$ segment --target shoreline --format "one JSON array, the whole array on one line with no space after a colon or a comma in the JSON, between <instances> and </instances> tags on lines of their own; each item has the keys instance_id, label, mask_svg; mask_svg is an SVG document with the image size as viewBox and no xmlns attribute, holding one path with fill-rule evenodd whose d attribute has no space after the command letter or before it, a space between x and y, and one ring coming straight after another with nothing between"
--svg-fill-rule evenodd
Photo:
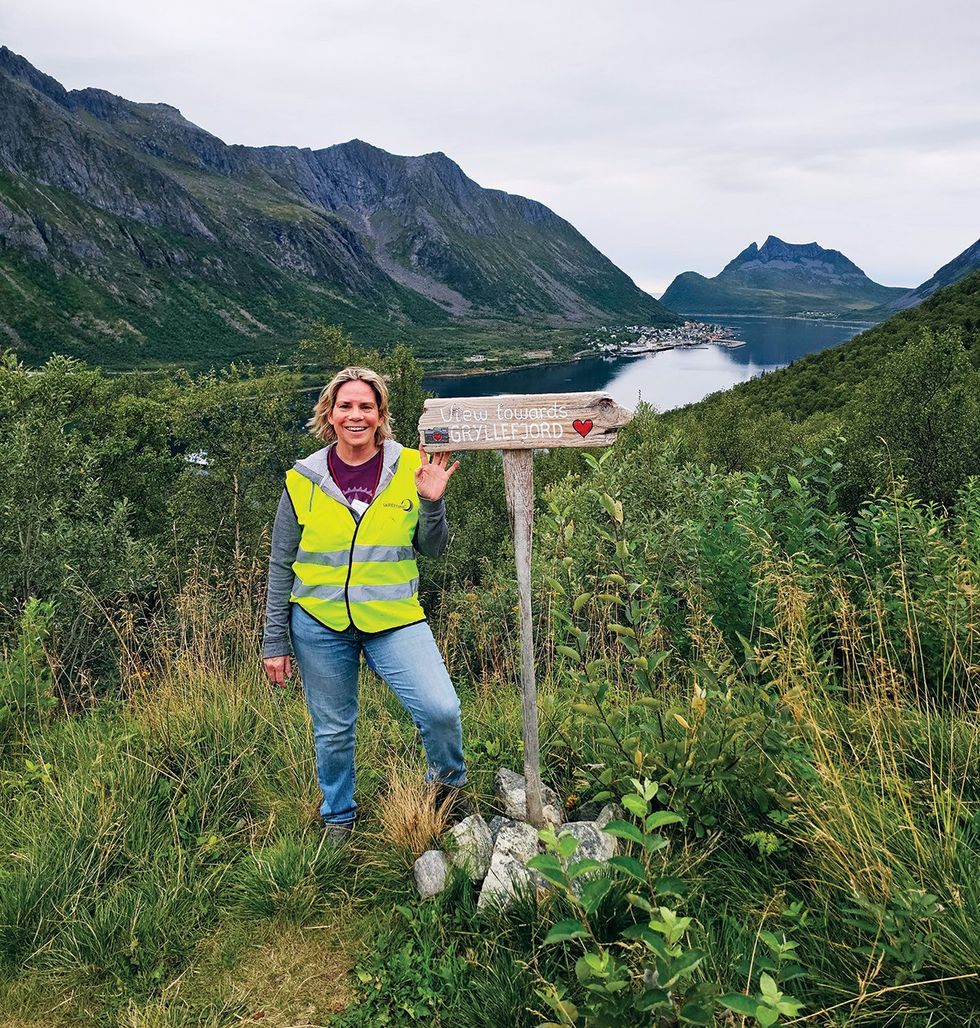
<instances>
[{"instance_id":1,"label":"shoreline","mask_svg":"<svg viewBox=\"0 0 980 1028\"><path fill-rule=\"evenodd\" d=\"M840 319L835 317L806 317L798 315L759 314L737 313L724 313L720 312L709 316L720 318L739 318L769 320L787 320L800 321L818 324L841 325L859 325L871 327L882 323L882 320L863 320L855 318Z\"/></svg>"},{"instance_id":2,"label":"shoreline","mask_svg":"<svg viewBox=\"0 0 980 1028\"><path fill-rule=\"evenodd\" d=\"M475 366L464 369L445 369L437 371L427 371L423 369L422 379L467 378L530 369L548 367L555 367L574 363L593 355L581 353L568 358L541 360L529 363L489 367L479 367Z\"/></svg>"},{"instance_id":3,"label":"shoreline","mask_svg":"<svg viewBox=\"0 0 980 1028\"><path fill-rule=\"evenodd\" d=\"M735 347L721 341L713 340L690 343L677 343L635 353L607 354L589 353L581 353L569 358L536 361L532 363L492 367L488 368L457 370L445 370L430 372L423 371L423 379L469 378L546 367L558 367L575 363L585 359L592 359L601 361L614 360L639 359L676 349L694 349L712 345L727 349L731 349L745 345L744 341L738 341Z\"/></svg>"}]
</instances>

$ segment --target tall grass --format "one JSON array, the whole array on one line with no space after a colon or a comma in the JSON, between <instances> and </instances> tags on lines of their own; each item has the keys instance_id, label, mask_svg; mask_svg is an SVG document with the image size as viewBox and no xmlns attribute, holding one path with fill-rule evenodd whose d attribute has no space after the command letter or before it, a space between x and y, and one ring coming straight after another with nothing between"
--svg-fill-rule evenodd
<instances>
[{"instance_id":1,"label":"tall grass","mask_svg":"<svg viewBox=\"0 0 980 1028\"><path fill-rule=\"evenodd\" d=\"M684 814L688 827L661 853L663 875L682 880L678 902L693 919L690 942L706 954L698 974L715 993L756 989L770 931L797 941L801 974L785 986L807 1005L798 1024L969 1024L979 1006L980 725L976 715L980 629L980 487L970 482L953 514L915 501L897 484L849 517L837 511L828 460L774 475L728 475L692 468L640 418L627 448L550 487L537 523L535 611L545 778L581 802L627 790L634 776L659 781L658 803ZM388 690L365 670L358 741L359 830L342 851L322 844L311 734L298 684L272 689L257 667L263 571L246 561L223 573L201 561L151 613L111 614L121 659L119 694L88 710L67 710L58 699L39 612L26 615L0 675L0 963L9 982L0 990L0 1015L11 1021L38 1009L38 997L82 996L108 1025L226 1024L264 1009L235 978L259 949L284 939L298 956L287 975L303 978L302 961L328 963L345 982L343 997L323 989L324 1012L304 1010L297 989L280 1008L316 1024L360 990L341 1023L407 1016L464 1024L531 1024L541 982L562 981L575 991L574 949L542 945L561 904L526 896L508 914L480 915L465 881L425 909L414 903L408 868L441 827L422 786L417 731ZM435 623L463 708L467 761L477 797L488 797L495 769L523 763L514 633L516 594L509 564L483 568L482 585L446 596ZM604 914L612 925L628 915L623 891L611 893Z\"/></svg>"}]
</instances>

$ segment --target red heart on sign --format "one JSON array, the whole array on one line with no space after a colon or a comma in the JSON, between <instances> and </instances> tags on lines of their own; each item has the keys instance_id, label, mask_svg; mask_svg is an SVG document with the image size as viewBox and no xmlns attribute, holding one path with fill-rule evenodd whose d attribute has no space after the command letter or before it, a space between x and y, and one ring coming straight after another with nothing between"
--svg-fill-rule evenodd
<instances>
[{"instance_id":1,"label":"red heart on sign","mask_svg":"<svg viewBox=\"0 0 980 1028\"><path fill-rule=\"evenodd\" d=\"M577 420L573 421L573 429L584 438L589 434L594 426L592 419L587 419L585 420Z\"/></svg>"}]
</instances>

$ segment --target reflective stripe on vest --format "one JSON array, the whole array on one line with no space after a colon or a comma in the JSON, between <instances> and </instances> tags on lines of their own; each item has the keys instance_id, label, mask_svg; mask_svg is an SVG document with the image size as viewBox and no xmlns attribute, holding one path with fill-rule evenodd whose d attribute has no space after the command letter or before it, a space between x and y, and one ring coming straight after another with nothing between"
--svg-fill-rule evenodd
<instances>
[{"instance_id":1,"label":"reflective stripe on vest","mask_svg":"<svg viewBox=\"0 0 980 1028\"><path fill-rule=\"evenodd\" d=\"M293 566L294 582L290 598L320 622L337 631L353 625L364 632L378 632L424 620L425 614L417 599L418 571L412 542L418 519L418 498L413 477L421 461L417 451L406 449L400 455L393 479L372 502L357 523L353 511L294 469L286 473L286 486L303 533Z\"/></svg>"}]
</instances>

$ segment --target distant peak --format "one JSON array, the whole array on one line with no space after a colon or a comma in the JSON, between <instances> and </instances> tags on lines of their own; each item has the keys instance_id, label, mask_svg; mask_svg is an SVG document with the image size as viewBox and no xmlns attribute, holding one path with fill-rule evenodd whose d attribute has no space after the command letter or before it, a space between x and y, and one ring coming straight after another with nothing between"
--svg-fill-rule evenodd
<instances>
[{"instance_id":1,"label":"distant peak","mask_svg":"<svg viewBox=\"0 0 980 1028\"><path fill-rule=\"evenodd\" d=\"M438 151L422 154L396 154L358 138L354 138L346 142L335 144L325 149L332 150L345 150L374 155L384 158L391 158L397 160L426 161L430 160L443 163L447 163L456 167L456 163L442 151Z\"/></svg>"},{"instance_id":2,"label":"distant peak","mask_svg":"<svg viewBox=\"0 0 980 1028\"><path fill-rule=\"evenodd\" d=\"M68 106L68 94L62 85L54 78L38 70L25 58L3 45L0 49L0 71L32 88L62 106Z\"/></svg>"},{"instance_id":3,"label":"distant peak","mask_svg":"<svg viewBox=\"0 0 980 1028\"><path fill-rule=\"evenodd\" d=\"M813 255L831 252L824 250L816 241L802 244L788 243L778 237L770 234L759 251L760 256Z\"/></svg>"}]
</instances>

